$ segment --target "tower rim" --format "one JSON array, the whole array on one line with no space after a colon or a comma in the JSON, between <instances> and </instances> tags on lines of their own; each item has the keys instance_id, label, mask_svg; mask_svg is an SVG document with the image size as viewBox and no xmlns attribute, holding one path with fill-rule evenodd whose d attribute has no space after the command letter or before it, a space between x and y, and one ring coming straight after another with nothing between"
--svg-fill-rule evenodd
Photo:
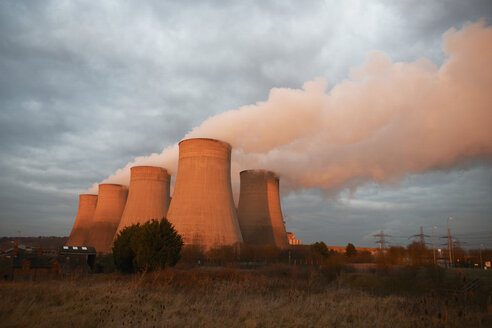
<instances>
[{"instance_id":1,"label":"tower rim","mask_svg":"<svg viewBox=\"0 0 492 328\"><path fill-rule=\"evenodd\" d=\"M200 140L205 141L210 141L218 143L223 145L229 149L232 149L232 147L229 143L218 139L210 138L187 138L189 139L184 139L179 142L178 145L181 146L181 144L187 142L191 142Z\"/></svg>"}]
</instances>

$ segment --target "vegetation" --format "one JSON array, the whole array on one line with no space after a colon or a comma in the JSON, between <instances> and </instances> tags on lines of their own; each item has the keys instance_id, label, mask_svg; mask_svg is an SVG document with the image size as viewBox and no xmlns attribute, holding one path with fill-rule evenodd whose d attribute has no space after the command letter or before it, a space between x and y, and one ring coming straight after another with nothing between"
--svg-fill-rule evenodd
<instances>
[{"instance_id":1,"label":"vegetation","mask_svg":"<svg viewBox=\"0 0 492 328\"><path fill-rule=\"evenodd\" d=\"M160 221L154 220L147 222L142 225L137 224L127 227L120 232L114 242L113 251L114 263L119 271L128 273L141 271L154 270L158 268L164 269L167 266L173 266L180 260L180 254L183 242L181 237L167 219L164 218Z\"/></svg>"},{"instance_id":2,"label":"vegetation","mask_svg":"<svg viewBox=\"0 0 492 328\"><path fill-rule=\"evenodd\" d=\"M478 292L474 297L457 293L446 294L438 289L429 290L427 286L435 286L428 271L417 269L389 272L342 272L338 279L331 282L325 278L323 269L308 265L299 266L275 264L246 270L235 267L206 267L186 269L178 267L132 275L112 274L92 275L76 280L33 282L0 282L0 320L3 327L135 327L214 327L218 326L237 327L302 327L306 326L335 327L484 327L492 325L492 316L486 312L486 302ZM440 279L443 287L460 286L462 278L456 271L446 270ZM482 293L491 293L488 286Z\"/></svg>"},{"instance_id":3,"label":"vegetation","mask_svg":"<svg viewBox=\"0 0 492 328\"><path fill-rule=\"evenodd\" d=\"M182 246L181 240L166 220L130 227L122 231L115 242L114 261L122 272L140 272L135 274L107 273L112 257L97 257L106 274L67 276L61 279L36 282L0 281L0 321L4 327L50 327L54 326L129 327L206 327L223 326L238 327L301 326L346 327L492 327L492 272L483 270L462 268L443 268L433 265L433 252L415 243L406 248L392 247L373 256L367 251L353 252L352 243L337 253L321 242L282 250L269 246L255 246L240 244L207 250L197 246ZM490 260L489 253L482 251L470 256L464 263L476 261L475 256ZM182 252L173 253L162 245L166 239L166 246L174 245ZM135 245L145 245L145 251Z\"/></svg>"},{"instance_id":4,"label":"vegetation","mask_svg":"<svg viewBox=\"0 0 492 328\"><path fill-rule=\"evenodd\" d=\"M311 246L311 250L316 253L320 256L325 259L327 258L335 252L329 250L324 242L316 242Z\"/></svg>"},{"instance_id":5,"label":"vegetation","mask_svg":"<svg viewBox=\"0 0 492 328\"><path fill-rule=\"evenodd\" d=\"M357 255L357 251L355 247L352 243L348 243L346 247L345 254L348 257L353 257Z\"/></svg>"}]
</instances>

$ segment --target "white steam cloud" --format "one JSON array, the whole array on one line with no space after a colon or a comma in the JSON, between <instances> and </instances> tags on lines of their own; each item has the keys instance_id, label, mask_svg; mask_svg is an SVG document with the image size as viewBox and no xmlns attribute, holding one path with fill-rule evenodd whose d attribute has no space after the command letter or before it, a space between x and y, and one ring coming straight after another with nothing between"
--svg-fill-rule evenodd
<instances>
[{"instance_id":1,"label":"white steam cloud","mask_svg":"<svg viewBox=\"0 0 492 328\"><path fill-rule=\"evenodd\" d=\"M444 34L444 50L447 56L440 69L424 58L411 63L393 62L382 52L373 52L364 64L350 72L350 78L329 89L325 80L320 78L305 83L302 89L273 88L267 101L225 112L210 118L187 134L185 138L205 137L228 141L233 147L232 175L237 188L240 170L259 168L273 170L281 176L284 191L305 188L317 187L335 192L348 187L353 188L365 182L393 183L408 174L448 168L470 159L490 159L492 154L492 37L492 28L480 22L466 25L460 30L451 29ZM164 167L174 174L177 170L178 146L174 145L159 153L137 158L102 182L129 184L129 168L136 165L154 165ZM97 192L96 184L88 192Z\"/></svg>"}]
</instances>

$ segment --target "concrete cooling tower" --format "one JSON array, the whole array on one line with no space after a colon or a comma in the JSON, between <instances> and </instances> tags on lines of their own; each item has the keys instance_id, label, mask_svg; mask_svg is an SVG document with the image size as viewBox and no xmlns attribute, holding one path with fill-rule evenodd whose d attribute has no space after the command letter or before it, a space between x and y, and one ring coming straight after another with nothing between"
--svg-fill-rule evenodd
<instances>
[{"instance_id":1,"label":"concrete cooling tower","mask_svg":"<svg viewBox=\"0 0 492 328\"><path fill-rule=\"evenodd\" d=\"M245 170L240 173L240 194L238 206L238 218L244 242L253 245L274 245L280 248L284 248L288 247L288 241L287 237L281 209L279 193L279 179L273 172L261 170Z\"/></svg>"},{"instance_id":2,"label":"concrete cooling tower","mask_svg":"<svg viewBox=\"0 0 492 328\"><path fill-rule=\"evenodd\" d=\"M145 166L137 166L131 168L131 175L127 201L118 227L116 231L116 235L127 226L138 223L142 224L153 219L159 220L167 215L170 200L169 196L170 192L170 177L168 173L165 169L159 167Z\"/></svg>"},{"instance_id":3,"label":"concrete cooling tower","mask_svg":"<svg viewBox=\"0 0 492 328\"><path fill-rule=\"evenodd\" d=\"M199 138L183 140L179 144L179 154L178 169L174 191L168 214L168 218L182 237L185 244L201 245L207 249L218 246L230 245L243 241L239 227L231 189L230 163L231 159L231 145L218 140Z\"/></svg>"},{"instance_id":4,"label":"concrete cooling tower","mask_svg":"<svg viewBox=\"0 0 492 328\"><path fill-rule=\"evenodd\" d=\"M99 187L98 199L96 208L93 219L93 226L86 244L95 248L97 252L110 253L112 248L113 237L120 222L127 196L127 188L121 185L113 184L100 184Z\"/></svg>"},{"instance_id":5,"label":"concrete cooling tower","mask_svg":"<svg viewBox=\"0 0 492 328\"><path fill-rule=\"evenodd\" d=\"M81 194L79 197L79 205L77 215L69 238L66 244L68 246L78 246L85 245L86 240L89 233L89 230L92 226L94 213L96 208L97 200L98 196L89 194Z\"/></svg>"}]
</instances>

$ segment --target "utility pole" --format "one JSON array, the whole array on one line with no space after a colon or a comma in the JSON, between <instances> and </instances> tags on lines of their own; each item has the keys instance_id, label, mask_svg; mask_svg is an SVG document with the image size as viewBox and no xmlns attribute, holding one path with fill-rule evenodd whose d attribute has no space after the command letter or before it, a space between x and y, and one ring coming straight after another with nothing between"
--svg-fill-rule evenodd
<instances>
[{"instance_id":1,"label":"utility pole","mask_svg":"<svg viewBox=\"0 0 492 328\"><path fill-rule=\"evenodd\" d=\"M387 241L385 241L385 237L391 237L391 235L385 234L383 230L381 230L379 234L372 235L374 236L372 237L381 238L375 242L379 244L379 248L381 252L385 247L385 243L386 245Z\"/></svg>"},{"instance_id":2,"label":"utility pole","mask_svg":"<svg viewBox=\"0 0 492 328\"><path fill-rule=\"evenodd\" d=\"M447 228L448 236L447 234L448 242L448 246L449 258L451 268L453 266L452 251L451 234L450 235L449 221L453 220L452 219L452 217L449 217L447 220Z\"/></svg>"},{"instance_id":3,"label":"utility pole","mask_svg":"<svg viewBox=\"0 0 492 328\"><path fill-rule=\"evenodd\" d=\"M420 233L418 234L413 235L410 237L409 238L413 237L413 238L417 239L418 245L419 243L419 248L420 248L417 254L419 261L425 262L427 253L426 250L426 245L425 238L430 236L424 234L422 225L421 227L420 225Z\"/></svg>"},{"instance_id":4,"label":"utility pole","mask_svg":"<svg viewBox=\"0 0 492 328\"><path fill-rule=\"evenodd\" d=\"M480 269L483 269L482 260L482 249L484 245L482 244L480 244Z\"/></svg>"},{"instance_id":5,"label":"utility pole","mask_svg":"<svg viewBox=\"0 0 492 328\"><path fill-rule=\"evenodd\" d=\"M423 227L421 225L420 228L420 232L419 236L420 238L420 242L423 249L425 246L425 239L423 238L428 237L428 235L424 235L423 231Z\"/></svg>"},{"instance_id":6,"label":"utility pole","mask_svg":"<svg viewBox=\"0 0 492 328\"><path fill-rule=\"evenodd\" d=\"M437 226L434 226L432 230L432 239L433 255L434 266L436 266L436 258L435 249L434 236L434 232L437 228Z\"/></svg>"},{"instance_id":7,"label":"utility pole","mask_svg":"<svg viewBox=\"0 0 492 328\"><path fill-rule=\"evenodd\" d=\"M430 236L424 234L423 232L423 228L424 227L420 226L420 234L416 234L411 236L415 238L417 238L418 236L420 244L422 249L426 248L425 247L425 238Z\"/></svg>"}]
</instances>

